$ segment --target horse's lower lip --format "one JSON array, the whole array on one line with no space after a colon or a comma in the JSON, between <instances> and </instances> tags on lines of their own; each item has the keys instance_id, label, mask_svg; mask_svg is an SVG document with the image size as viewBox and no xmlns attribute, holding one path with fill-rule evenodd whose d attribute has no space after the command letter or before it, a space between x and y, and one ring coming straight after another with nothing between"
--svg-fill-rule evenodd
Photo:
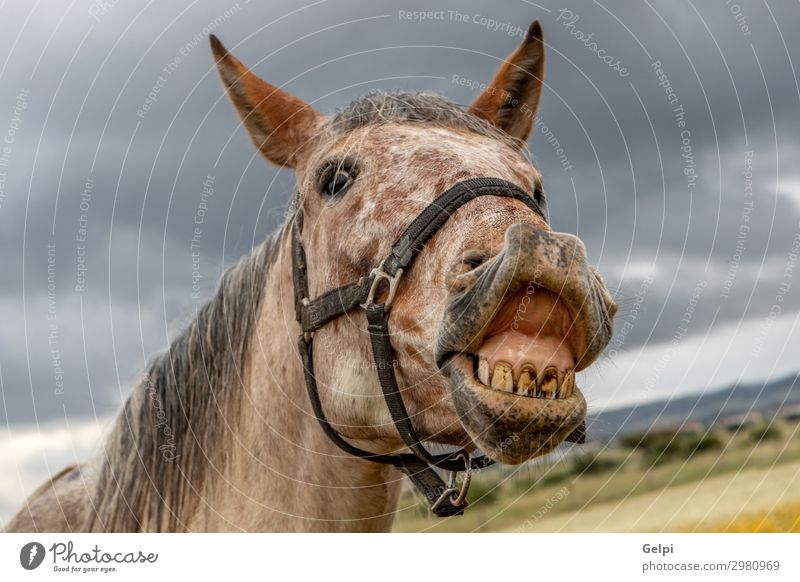
<instances>
[{"instance_id":1,"label":"horse's lower lip","mask_svg":"<svg viewBox=\"0 0 800 582\"><path fill-rule=\"evenodd\" d=\"M459 354L450 358L447 364L451 385L451 395L462 424L474 442L489 456L500 462L516 464L550 452L578 427L584 419L586 410L585 400L577 387L571 396L554 400L526 397L490 389L484 386L472 376L472 363L467 355Z\"/></svg>"}]
</instances>

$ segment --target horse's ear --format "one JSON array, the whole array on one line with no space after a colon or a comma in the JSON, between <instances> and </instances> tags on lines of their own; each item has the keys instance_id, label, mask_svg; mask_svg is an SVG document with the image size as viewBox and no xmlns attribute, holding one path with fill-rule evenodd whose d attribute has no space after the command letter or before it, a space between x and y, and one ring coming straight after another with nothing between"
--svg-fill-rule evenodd
<instances>
[{"instance_id":1,"label":"horse's ear","mask_svg":"<svg viewBox=\"0 0 800 582\"><path fill-rule=\"evenodd\" d=\"M543 85L544 65L544 46L541 26L538 20L532 23L521 45L509 55L497 71L489 86L480 94L470 107L470 112L490 122L508 134L525 142L529 136L539 103Z\"/></svg>"},{"instance_id":2,"label":"horse's ear","mask_svg":"<svg viewBox=\"0 0 800 582\"><path fill-rule=\"evenodd\" d=\"M237 112L247 129L252 140L256 146L269 161L281 166L294 167L299 156L312 140L323 116L303 101L275 87L256 76L227 50L216 36L210 35L210 42L221 79Z\"/></svg>"}]
</instances>

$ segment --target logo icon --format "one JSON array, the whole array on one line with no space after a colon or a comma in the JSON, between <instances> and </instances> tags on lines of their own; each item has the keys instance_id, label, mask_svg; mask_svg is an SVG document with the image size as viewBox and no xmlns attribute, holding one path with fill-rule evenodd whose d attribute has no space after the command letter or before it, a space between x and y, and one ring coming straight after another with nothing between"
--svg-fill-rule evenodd
<instances>
[{"instance_id":1,"label":"logo icon","mask_svg":"<svg viewBox=\"0 0 800 582\"><path fill-rule=\"evenodd\" d=\"M43 545L37 542L29 542L23 546L20 552L20 562L23 568L27 570L33 570L40 566L45 557L45 549Z\"/></svg>"}]
</instances>

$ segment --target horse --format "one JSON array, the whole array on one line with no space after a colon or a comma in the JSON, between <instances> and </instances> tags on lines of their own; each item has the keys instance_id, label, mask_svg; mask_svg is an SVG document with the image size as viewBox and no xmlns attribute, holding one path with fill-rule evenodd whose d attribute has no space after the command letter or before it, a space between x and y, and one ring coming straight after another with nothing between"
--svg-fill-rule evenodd
<instances>
[{"instance_id":1,"label":"horse","mask_svg":"<svg viewBox=\"0 0 800 582\"><path fill-rule=\"evenodd\" d=\"M548 453L582 428L587 406L574 374L595 362L611 338L616 306L598 271L589 264L583 242L571 234L554 232L547 222L542 176L524 152L542 94L545 51L540 23L534 20L520 45L503 61L489 83L468 108L429 92L371 92L329 116L258 77L212 36L210 41L221 82L257 150L271 163L294 170L297 185L281 228L223 273L217 291L163 353L154 358L124 404L95 458L61 471L36 490L6 526L6 531L71 532L320 531L390 531L405 479L409 441L419 456L422 443L443 449L453 446L466 460L479 448L489 461L516 465ZM412 222L458 184L461 197L456 207L435 211L436 229L414 248L415 262L388 275L381 260ZM369 293L324 316L322 325L303 324L310 298L319 297L334 305L351 281L369 282ZM378 359L369 308L386 309L392 332L375 341L391 348ZM387 368L397 385L394 401L406 418L388 408L381 390ZM469 195L471 185L488 175L487 195ZM306 287L298 296L298 276ZM402 463L372 461L401 458Z\"/></svg>"}]
</instances>

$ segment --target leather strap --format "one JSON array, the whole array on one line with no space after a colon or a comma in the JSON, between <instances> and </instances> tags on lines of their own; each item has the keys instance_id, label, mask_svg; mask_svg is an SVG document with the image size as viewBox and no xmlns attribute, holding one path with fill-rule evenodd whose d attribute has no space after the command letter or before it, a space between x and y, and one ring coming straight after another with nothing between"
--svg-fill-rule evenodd
<instances>
[{"instance_id":1,"label":"leather strap","mask_svg":"<svg viewBox=\"0 0 800 582\"><path fill-rule=\"evenodd\" d=\"M383 305L374 303L366 308L369 332L380 385L388 408L393 421L403 441L414 454L431 465L451 471L457 471L464 470L463 462L454 458L455 452L443 455L433 455L426 450L416 433L404 403L396 378L394 367L396 363L394 351L391 345L388 327L388 316ZM471 463L479 464L484 457L471 459Z\"/></svg>"},{"instance_id":2,"label":"leather strap","mask_svg":"<svg viewBox=\"0 0 800 582\"><path fill-rule=\"evenodd\" d=\"M403 441L416 455L430 464L437 464L437 460L423 447L413 427L399 389L394 371L395 360L394 351L391 345L388 328L388 317L382 304L374 304L366 307L366 313L370 337L379 380L386 403L393 421ZM458 470L464 467L457 464L450 470Z\"/></svg>"},{"instance_id":3,"label":"leather strap","mask_svg":"<svg viewBox=\"0 0 800 582\"><path fill-rule=\"evenodd\" d=\"M439 475L429 464L413 454L386 455L369 452L354 446L343 438L330 424L323 411L314 374L312 342L301 335L298 340L298 347L305 373L306 387L313 412L323 431L335 445L347 453L356 457L383 464L391 464L407 475L417 490L425 497L435 514L441 518L461 514L468 504L465 502L457 506L453 504L453 496L447 495L448 487Z\"/></svg>"},{"instance_id":4,"label":"leather strap","mask_svg":"<svg viewBox=\"0 0 800 582\"><path fill-rule=\"evenodd\" d=\"M362 277L358 281L335 288L319 296L313 300L307 301L301 310L299 323L303 332L314 332L330 321L360 306L365 300L369 291L372 281L371 277Z\"/></svg>"},{"instance_id":5,"label":"leather strap","mask_svg":"<svg viewBox=\"0 0 800 582\"><path fill-rule=\"evenodd\" d=\"M384 263L384 270L390 275L394 275L398 269L406 269L428 241L451 217L461 206L481 196L488 195L512 198L524 203L546 221L543 209L538 205L531 195L511 182L495 178L475 178L461 181L439 196L416 217L394 244L388 258Z\"/></svg>"},{"instance_id":6,"label":"leather strap","mask_svg":"<svg viewBox=\"0 0 800 582\"><path fill-rule=\"evenodd\" d=\"M354 456L380 463L391 464L399 467L400 463L395 456L383 455L365 451L354 446L341 437L330 424L323 410L320 400L314 372L312 341L306 340L302 334L298 340L298 348L304 368L307 392L314 414L326 435L341 449Z\"/></svg>"}]
</instances>

